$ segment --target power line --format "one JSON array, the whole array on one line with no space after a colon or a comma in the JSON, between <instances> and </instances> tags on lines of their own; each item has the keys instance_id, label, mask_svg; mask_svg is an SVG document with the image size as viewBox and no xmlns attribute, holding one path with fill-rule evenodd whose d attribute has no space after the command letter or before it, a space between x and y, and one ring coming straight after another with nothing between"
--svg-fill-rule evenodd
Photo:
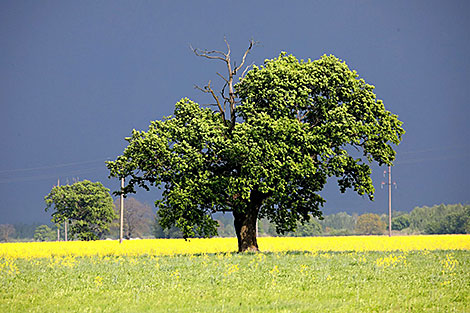
<instances>
[{"instance_id":1,"label":"power line","mask_svg":"<svg viewBox=\"0 0 470 313\"><path fill-rule=\"evenodd\" d=\"M9 173L10 173L39 170L50 169L65 167L73 166L77 165L81 165L99 162L103 162L110 159L111 158L100 158L100 159L78 162L66 163L47 166L28 168L12 169L6 170L2 170L1 169L0 174Z\"/></svg>"},{"instance_id":2,"label":"power line","mask_svg":"<svg viewBox=\"0 0 470 313\"><path fill-rule=\"evenodd\" d=\"M0 184L9 183L20 182L24 182L37 181L50 179L54 178L55 179L58 175L56 174L49 174L45 175L40 175L24 177L15 177L4 179L0 179ZM102 166L100 167L96 167L78 170L67 172L63 174L62 174L58 176L74 176L82 174L95 172L99 170L103 170L105 168Z\"/></svg>"},{"instance_id":3,"label":"power line","mask_svg":"<svg viewBox=\"0 0 470 313\"><path fill-rule=\"evenodd\" d=\"M443 161L447 160L463 158L470 157L470 153L466 153L464 154L454 155L450 155L438 157L427 157L423 158L411 159L400 161L395 162L394 164L396 165L411 164L420 163L426 161Z\"/></svg>"},{"instance_id":4,"label":"power line","mask_svg":"<svg viewBox=\"0 0 470 313\"><path fill-rule=\"evenodd\" d=\"M444 146L433 148L426 148L419 150L415 150L399 152L400 155L415 154L431 152L438 151L445 151L447 152L449 150L462 148L462 146L460 145L454 145L452 146Z\"/></svg>"}]
</instances>

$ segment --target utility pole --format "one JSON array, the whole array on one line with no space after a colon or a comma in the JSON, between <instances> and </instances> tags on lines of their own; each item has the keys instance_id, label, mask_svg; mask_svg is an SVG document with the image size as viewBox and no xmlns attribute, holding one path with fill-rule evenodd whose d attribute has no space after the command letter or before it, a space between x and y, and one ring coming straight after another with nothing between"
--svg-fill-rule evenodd
<instances>
[{"instance_id":1,"label":"utility pole","mask_svg":"<svg viewBox=\"0 0 470 313\"><path fill-rule=\"evenodd\" d=\"M391 167L389 164L388 171L388 182L389 200L389 236L390 238L392 234L391 225L391 216L392 212L391 205Z\"/></svg>"},{"instance_id":2,"label":"utility pole","mask_svg":"<svg viewBox=\"0 0 470 313\"><path fill-rule=\"evenodd\" d=\"M391 218L392 220L392 185L391 170L391 166L388 166L388 183L387 182L388 188L388 192L389 196L388 201L388 221L389 237L393 236L392 235ZM383 182L382 182L381 187L387 183ZM393 184L395 187L396 189L396 184L394 181ZM387 172L387 171L384 171L384 177Z\"/></svg>"},{"instance_id":3,"label":"utility pole","mask_svg":"<svg viewBox=\"0 0 470 313\"><path fill-rule=\"evenodd\" d=\"M68 241L68 221L67 218L64 222L64 241ZM68 179L67 177L67 185L69 184Z\"/></svg>"},{"instance_id":4,"label":"utility pole","mask_svg":"<svg viewBox=\"0 0 470 313\"><path fill-rule=\"evenodd\" d=\"M60 241L60 225L59 223L55 224L57 225L57 241ZM61 186L60 185L60 178L58 178L57 187Z\"/></svg>"},{"instance_id":5,"label":"utility pole","mask_svg":"<svg viewBox=\"0 0 470 313\"><path fill-rule=\"evenodd\" d=\"M66 219L64 222L64 240L67 241L68 241L68 222ZM60 227L59 229L60 224L57 224L57 241L60 241ZM58 178L57 185L58 188L60 185L60 178Z\"/></svg>"},{"instance_id":6,"label":"utility pole","mask_svg":"<svg viewBox=\"0 0 470 313\"><path fill-rule=\"evenodd\" d=\"M68 241L68 220L65 220L64 225L64 235L65 241Z\"/></svg>"},{"instance_id":7,"label":"utility pole","mask_svg":"<svg viewBox=\"0 0 470 313\"><path fill-rule=\"evenodd\" d=\"M124 217L123 219L124 207L124 196L123 192L124 188L124 178L121 178L121 192L122 192L120 196L120 241L118 242L122 243L123 239L123 223Z\"/></svg>"}]
</instances>

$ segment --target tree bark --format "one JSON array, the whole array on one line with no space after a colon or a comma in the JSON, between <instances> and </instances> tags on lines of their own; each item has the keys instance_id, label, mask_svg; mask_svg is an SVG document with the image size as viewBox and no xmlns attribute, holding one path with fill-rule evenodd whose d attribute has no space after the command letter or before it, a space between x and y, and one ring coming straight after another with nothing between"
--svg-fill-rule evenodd
<instances>
[{"instance_id":1,"label":"tree bark","mask_svg":"<svg viewBox=\"0 0 470 313\"><path fill-rule=\"evenodd\" d=\"M244 209L233 211L235 232L237 236L239 252L254 251L259 251L257 240L257 221L259 212L264 200L270 196L269 194L265 194L260 192L255 188L251 193L249 201Z\"/></svg>"},{"instance_id":2,"label":"tree bark","mask_svg":"<svg viewBox=\"0 0 470 313\"><path fill-rule=\"evenodd\" d=\"M238 241L238 252L259 251L256 236L257 232L256 228L257 224L258 208L250 210L245 213L236 212L236 211L233 212L234 218L234 226Z\"/></svg>"}]
</instances>

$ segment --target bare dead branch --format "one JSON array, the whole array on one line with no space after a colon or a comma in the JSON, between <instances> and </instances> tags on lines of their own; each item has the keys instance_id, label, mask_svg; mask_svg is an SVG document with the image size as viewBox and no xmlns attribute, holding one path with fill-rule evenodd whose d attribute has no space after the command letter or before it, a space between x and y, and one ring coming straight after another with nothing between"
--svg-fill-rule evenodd
<instances>
[{"instance_id":1,"label":"bare dead branch","mask_svg":"<svg viewBox=\"0 0 470 313\"><path fill-rule=\"evenodd\" d=\"M224 76L217 72L216 74L220 77L227 83L228 83L228 81Z\"/></svg>"},{"instance_id":2,"label":"bare dead branch","mask_svg":"<svg viewBox=\"0 0 470 313\"><path fill-rule=\"evenodd\" d=\"M300 119L301 120L302 120L307 116L309 112L307 112L301 116Z\"/></svg>"},{"instance_id":3,"label":"bare dead branch","mask_svg":"<svg viewBox=\"0 0 470 313\"><path fill-rule=\"evenodd\" d=\"M225 101L229 101L229 97L228 99L225 95L225 89L228 83L228 80L224 85L221 91L221 95L222 97Z\"/></svg>"},{"instance_id":4,"label":"bare dead branch","mask_svg":"<svg viewBox=\"0 0 470 313\"><path fill-rule=\"evenodd\" d=\"M194 48L190 45L190 49L192 50L194 54L198 56L203 57L210 59L218 59L223 61L226 62L227 55L224 53L220 51L215 50L211 50L211 51ZM219 54L217 55L211 55L213 54Z\"/></svg>"},{"instance_id":5,"label":"bare dead branch","mask_svg":"<svg viewBox=\"0 0 470 313\"><path fill-rule=\"evenodd\" d=\"M210 85L211 81L209 81L207 88L213 97L216 101L220 111L222 114L225 122L225 111L222 107L220 103L219 99L215 94L213 90Z\"/></svg>"},{"instance_id":6,"label":"bare dead branch","mask_svg":"<svg viewBox=\"0 0 470 313\"><path fill-rule=\"evenodd\" d=\"M228 51L226 55L227 58L229 58L231 51L230 46L225 36L224 35L224 40L227 46Z\"/></svg>"},{"instance_id":7,"label":"bare dead branch","mask_svg":"<svg viewBox=\"0 0 470 313\"><path fill-rule=\"evenodd\" d=\"M251 39L250 42L250 44L248 48L245 52L242 58L241 64L237 67L234 70L234 74L236 74L244 64L247 56L250 51L255 43L253 39Z\"/></svg>"},{"instance_id":8,"label":"bare dead branch","mask_svg":"<svg viewBox=\"0 0 470 313\"><path fill-rule=\"evenodd\" d=\"M218 107L223 119L225 125L226 123L225 114L225 110L222 106L219 99L211 87L211 81L209 81L207 85L203 88L199 87L200 86L195 85L195 88L205 93L210 93L216 102L216 104Z\"/></svg>"},{"instance_id":9,"label":"bare dead branch","mask_svg":"<svg viewBox=\"0 0 470 313\"><path fill-rule=\"evenodd\" d=\"M238 66L234 61L232 69L231 57L230 59L231 49L226 37L223 37L227 47L227 51L226 53L216 50L207 51L209 50L194 49L190 44L191 49L195 55L211 59L216 59L224 61L226 64L228 73L227 77L225 77L219 73L216 74L223 79L225 83L220 94L225 104L222 106L217 95L216 95L211 87L211 82L209 81L208 85L203 88L197 87L196 88L206 93L210 93L216 102L220 112L222 114L225 125L227 125L225 117L225 110L227 103L230 110L230 116L231 126L230 130L234 127L236 118L235 111L235 106L239 103L236 99L236 95L233 84L234 77L240 69L244 66L247 56L251 50L257 43L251 38L249 46L244 53L240 64ZM247 71L252 65L246 67L242 74L241 79ZM228 88L228 91L225 89Z\"/></svg>"},{"instance_id":10,"label":"bare dead branch","mask_svg":"<svg viewBox=\"0 0 470 313\"><path fill-rule=\"evenodd\" d=\"M252 63L246 67L241 76L241 79L243 79L245 75L249 68L253 66L255 64L254 62Z\"/></svg>"},{"instance_id":11,"label":"bare dead branch","mask_svg":"<svg viewBox=\"0 0 470 313\"><path fill-rule=\"evenodd\" d=\"M194 85L194 88L199 90L205 93L209 93L209 91L205 88L207 87L201 88L200 86L196 85Z\"/></svg>"}]
</instances>

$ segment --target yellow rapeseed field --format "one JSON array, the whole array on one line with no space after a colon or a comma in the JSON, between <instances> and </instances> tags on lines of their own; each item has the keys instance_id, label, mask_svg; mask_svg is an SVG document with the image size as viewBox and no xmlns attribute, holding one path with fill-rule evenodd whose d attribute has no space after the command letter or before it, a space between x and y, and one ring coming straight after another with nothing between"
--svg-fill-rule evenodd
<instances>
[{"instance_id":1,"label":"yellow rapeseed field","mask_svg":"<svg viewBox=\"0 0 470 313\"><path fill-rule=\"evenodd\" d=\"M182 239L152 239L125 241L121 244L115 240L92 241L88 242L80 241L58 242L6 243L0 245L0 258L11 259L29 259L59 257L97 256L125 256L195 254L236 252L237 248L237 238L213 238L211 239L191 239L186 241ZM307 251L311 252L326 251L409 251L432 250L470 250L470 235L422 235L418 236L398 236L394 237L378 236L315 237L264 237L258 238L260 250L267 252Z\"/></svg>"}]
</instances>

